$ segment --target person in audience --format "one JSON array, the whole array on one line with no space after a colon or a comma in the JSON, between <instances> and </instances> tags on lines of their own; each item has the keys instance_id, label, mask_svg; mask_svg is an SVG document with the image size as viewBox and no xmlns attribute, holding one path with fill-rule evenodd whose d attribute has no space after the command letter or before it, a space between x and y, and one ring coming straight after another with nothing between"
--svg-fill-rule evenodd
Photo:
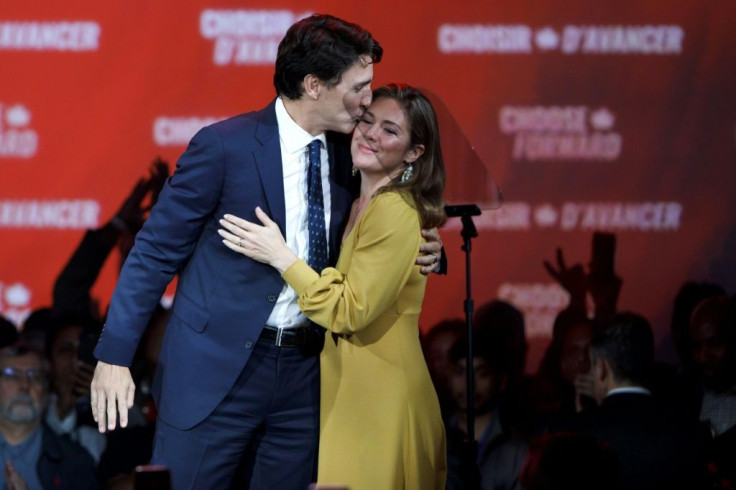
<instances>
[{"instance_id":1,"label":"person in audience","mask_svg":"<svg viewBox=\"0 0 736 490\"><path fill-rule=\"evenodd\" d=\"M85 335L87 328L94 336L99 330L99 326L88 323L85 325L87 319L77 319L70 316L65 318L57 319L48 328L46 355L48 360L49 370L50 393L44 421L57 435L65 435L85 448L97 463L106 446L106 437L97 431L89 407L89 388L94 367L90 362L91 346L88 350L86 361L80 358L80 341Z\"/></svg>"},{"instance_id":2,"label":"person in audience","mask_svg":"<svg viewBox=\"0 0 736 490\"><path fill-rule=\"evenodd\" d=\"M695 426L690 426L669 408L658 403L648 388L654 360L654 338L649 322L638 314L620 312L595 333L590 346L594 396L599 409L581 413L571 424L573 431L595 436L611 446L621 462L622 474L622 489L701 489L706 482L705 462L703 458L703 433Z\"/></svg>"},{"instance_id":3,"label":"person in audience","mask_svg":"<svg viewBox=\"0 0 736 490\"><path fill-rule=\"evenodd\" d=\"M709 297L726 295L724 290L720 285L704 282L688 281L682 285L676 296L674 301L670 329L679 360L681 371L687 376L691 375L693 370L692 345L690 338L690 320L694 309L700 302Z\"/></svg>"},{"instance_id":4,"label":"person in audience","mask_svg":"<svg viewBox=\"0 0 736 490\"><path fill-rule=\"evenodd\" d=\"M429 331L421 336L422 349L432 381L438 396L443 417L449 416L454 408L449 386L449 380L453 370L452 362L450 358L450 351L455 342L467 337L467 327L465 321L461 319L450 319L441 321L429 329Z\"/></svg>"},{"instance_id":5,"label":"person in audience","mask_svg":"<svg viewBox=\"0 0 736 490\"><path fill-rule=\"evenodd\" d=\"M519 488L519 474L526 456L526 444L520 432L509 421L511 414L504 412L501 403L515 368L515 361L507 355L511 348L509 342L501 343L498 338L487 330L480 330L475 337L473 354L474 392L474 441L477 441L477 456L473 457L467 436L467 340L457 341L451 350L451 358L454 368L450 377L450 387L455 409L454 414L445 421L448 438L448 489L474 488L473 478L480 476L480 487L484 490L514 490Z\"/></svg>"},{"instance_id":6,"label":"person in audience","mask_svg":"<svg viewBox=\"0 0 736 490\"><path fill-rule=\"evenodd\" d=\"M0 476L0 484L3 488L16 489L57 489L82 490L98 488L93 458L82 447L56 434L42 423L42 415L47 396L46 375L42 357L24 347L17 345L0 349L0 456L5 470Z\"/></svg>"},{"instance_id":7,"label":"person in audience","mask_svg":"<svg viewBox=\"0 0 736 490\"><path fill-rule=\"evenodd\" d=\"M712 464L714 474L717 479L736 482L736 296L730 297L724 295L707 298L697 305L692 314L689 331L695 373L699 382L700 390L694 403L699 420L707 424L711 437L709 444L709 458Z\"/></svg>"},{"instance_id":8,"label":"person in audience","mask_svg":"<svg viewBox=\"0 0 736 490\"><path fill-rule=\"evenodd\" d=\"M532 418L531 407L529 399L531 387L531 378L525 375L525 371L528 346L525 334L525 320L522 312L512 304L501 300L493 300L481 305L475 312L473 324L475 329L492 345L500 345L505 346L505 350L497 353L506 357L503 362L509 364L508 379L504 393L499 402L505 415L507 421L526 434L532 431Z\"/></svg>"},{"instance_id":9,"label":"person in audience","mask_svg":"<svg viewBox=\"0 0 736 490\"><path fill-rule=\"evenodd\" d=\"M564 309L556 318L553 329L553 335L539 369L531 382L530 395L531 410L535 419L535 432L558 428L570 417L594 404L591 397L592 383L590 376L590 359L589 348L595 327L595 322L579 311Z\"/></svg>"}]
</instances>

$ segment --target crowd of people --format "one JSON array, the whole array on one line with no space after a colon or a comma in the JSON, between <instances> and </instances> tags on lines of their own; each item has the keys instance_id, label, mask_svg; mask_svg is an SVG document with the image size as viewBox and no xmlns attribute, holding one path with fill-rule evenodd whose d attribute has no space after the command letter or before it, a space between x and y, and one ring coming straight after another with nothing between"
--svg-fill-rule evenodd
<instances>
[{"instance_id":1,"label":"crowd of people","mask_svg":"<svg viewBox=\"0 0 736 490\"><path fill-rule=\"evenodd\" d=\"M675 300L672 333L682 360L678 369L655 364L652 328L644 317L616 308L622 281L615 274L565 265L562 255L545 269L570 293L570 305L558 315L545 358L537 375L527 377L524 317L514 305L494 300L476 310L471 360L464 320L445 320L420 335L418 322L428 274L444 271L438 227L446 220L443 210L444 169L436 116L430 101L421 91L399 83L370 90L374 67L384 50L365 29L334 17L316 14L294 23L279 46L274 83L278 96L266 108L205 127L194 138L170 177L167 163L156 159L109 222L86 234L55 282L52 306L34 311L20 328L0 321L0 455L5 463L4 484L9 488L148 488L305 488L312 481L335 488L565 489L728 488L734 481L736 418L736 300L715 285L687 284ZM103 265L117 247L121 253L120 280L106 312L89 293ZM161 295L174 275L179 281L172 311L161 307ZM473 366L473 397L467 395L466 371ZM586 296L594 298L594 316L586 311Z\"/></svg>"},{"instance_id":2,"label":"crowd of people","mask_svg":"<svg viewBox=\"0 0 736 490\"><path fill-rule=\"evenodd\" d=\"M736 477L736 296L728 296L719 285L687 281L674 299L671 332L681 357L677 366L654 361L654 335L649 321L638 313L617 311L616 304L596 305L597 314L589 318L584 302L574 300L587 292L596 278L586 274L582 266L556 271L546 264L552 276L567 288L571 297L570 306L558 314L545 356L536 374L524 375L522 369L526 351L523 314L512 305L496 299L480 307L474 316L475 438L468 439L466 419L466 323L462 319L439 322L423 338L425 354L441 401L448 438L448 489L571 489L575 488L668 489L707 489L734 488ZM565 273L579 275L578 280L564 281ZM599 297L616 302L617 293Z\"/></svg>"}]
</instances>

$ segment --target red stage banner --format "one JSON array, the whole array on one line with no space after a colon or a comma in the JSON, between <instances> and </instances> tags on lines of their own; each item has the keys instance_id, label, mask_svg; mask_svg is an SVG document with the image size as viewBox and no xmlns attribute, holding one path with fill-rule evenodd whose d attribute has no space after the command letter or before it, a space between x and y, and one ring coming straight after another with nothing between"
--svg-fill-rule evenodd
<instances>
[{"instance_id":1,"label":"red stage banner","mask_svg":"<svg viewBox=\"0 0 736 490\"><path fill-rule=\"evenodd\" d=\"M618 308L642 313L653 323L662 359L672 359L669 324L674 296L685 280L712 281L736 292L736 29L736 3L715 1L647 2L636 1L526 0L511 3L471 1L354 4L330 1L246 2L230 0L93 2L89 0L60 2L3 2L0 8L0 229L3 239L0 266L0 312L20 325L32 309L49 305L54 281L86 231L106 224L157 155L174 164L197 129L214 121L265 106L275 95L272 78L276 46L290 24L313 11L331 13L366 26L385 48L384 61L377 66L375 86L397 80L430 90L441 99L487 172L503 190L504 207L485 211L475 221L479 234L473 245L473 294L476 306L495 298L507 300L525 312L527 338L532 344L528 369L533 370L551 333L553 318L568 303L567 295L544 270L543 260L554 260L556 247L561 247L568 262L589 264L592 233L603 230L617 235L616 273L624 279ZM425 330L444 318L462 317L465 282L459 220L453 218L441 232L450 264L449 275L431 277L420 323ZM462 160L447 162L457 179L447 184L457 193L474 187L479 173ZM103 306L109 301L119 264L113 256L97 281L93 292Z\"/></svg>"}]
</instances>

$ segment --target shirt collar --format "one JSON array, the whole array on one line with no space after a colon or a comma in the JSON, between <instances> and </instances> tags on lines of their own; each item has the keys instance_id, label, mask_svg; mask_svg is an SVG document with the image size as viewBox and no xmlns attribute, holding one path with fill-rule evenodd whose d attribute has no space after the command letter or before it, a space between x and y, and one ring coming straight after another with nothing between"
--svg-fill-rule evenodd
<instances>
[{"instance_id":1,"label":"shirt collar","mask_svg":"<svg viewBox=\"0 0 736 490\"><path fill-rule=\"evenodd\" d=\"M609 391L606 396L610 396L618 394L625 394L623 393L632 394L638 394L651 395L651 391L642 387L638 387L632 386L630 387L626 387L616 388Z\"/></svg>"},{"instance_id":2,"label":"shirt collar","mask_svg":"<svg viewBox=\"0 0 736 490\"><path fill-rule=\"evenodd\" d=\"M37 442L41 437L41 426L39 425L29 436L17 445L13 446L14 445L9 444L2 434L0 434L0 446L8 448L14 448L20 452L27 452L31 445Z\"/></svg>"},{"instance_id":3,"label":"shirt collar","mask_svg":"<svg viewBox=\"0 0 736 490\"><path fill-rule=\"evenodd\" d=\"M302 150L305 147L314 139L319 139L325 148L326 142L325 133L322 133L315 137L310 134L297 124L287 112L282 99L278 97L275 104L275 109L281 144L288 153L295 153Z\"/></svg>"}]
</instances>

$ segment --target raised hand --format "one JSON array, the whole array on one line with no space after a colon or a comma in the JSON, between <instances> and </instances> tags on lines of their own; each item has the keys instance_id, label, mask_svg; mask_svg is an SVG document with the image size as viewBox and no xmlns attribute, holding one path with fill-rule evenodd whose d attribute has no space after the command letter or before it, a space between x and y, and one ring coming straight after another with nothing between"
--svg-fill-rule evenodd
<instances>
[{"instance_id":1,"label":"raised hand","mask_svg":"<svg viewBox=\"0 0 736 490\"><path fill-rule=\"evenodd\" d=\"M570 308L575 309L585 310L585 302L587 283L587 279L585 271L581 264L576 264L571 267L567 267L561 248L557 248L556 252L557 264L558 268L556 270L549 261L544 260L544 267L553 279L570 294Z\"/></svg>"},{"instance_id":2,"label":"raised hand","mask_svg":"<svg viewBox=\"0 0 736 490\"><path fill-rule=\"evenodd\" d=\"M136 183L116 214L112 221L123 231L134 235L141 227L144 221L145 209L142 204L148 192L149 186L148 181L141 177Z\"/></svg>"}]
</instances>

